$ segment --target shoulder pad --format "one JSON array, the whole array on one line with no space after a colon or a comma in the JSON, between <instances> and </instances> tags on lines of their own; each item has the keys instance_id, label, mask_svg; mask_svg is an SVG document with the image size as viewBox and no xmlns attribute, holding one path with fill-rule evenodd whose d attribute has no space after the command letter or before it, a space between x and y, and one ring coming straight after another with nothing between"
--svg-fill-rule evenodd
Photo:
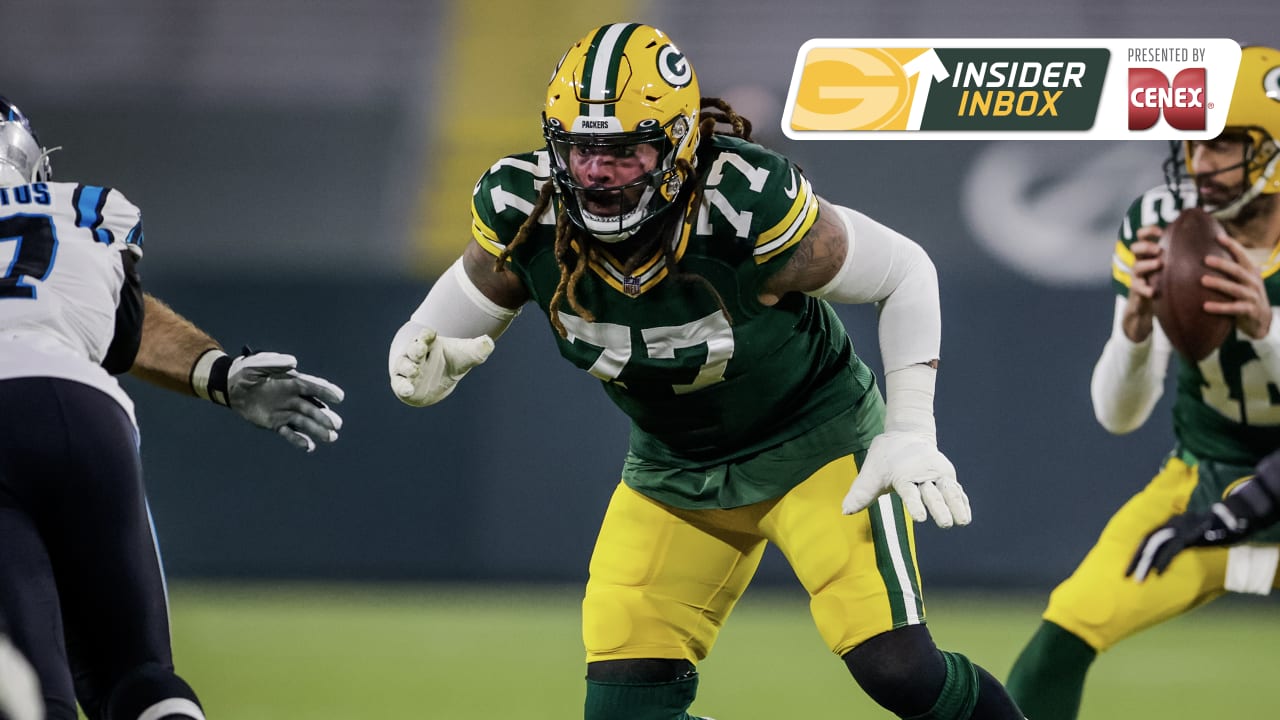
<instances>
[{"instance_id":1,"label":"shoulder pad","mask_svg":"<svg viewBox=\"0 0 1280 720\"><path fill-rule=\"evenodd\" d=\"M505 157L496 162L483 174L474 187L472 199L473 236L481 246L491 253L500 254L532 212L543 185L550 181L550 157L546 149ZM554 225L554 203L550 203L538 222Z\"/></svg>"},{"instance_id":2,"label":"shoulder pad","mask_svg":"<svg viewBox=\"0 0 1280 720\"><path fill-rule=\"evenodd\" d=\"M725 234L750 243L756 263L764 263L791 247L801 239L817 217L817 198L800 168L785 157L761 146L734 138L716 136L713 145L714 151L704 159L710 164L705 172L703 193L699 210L698 234Z\"/></svg>"}]
</instances>

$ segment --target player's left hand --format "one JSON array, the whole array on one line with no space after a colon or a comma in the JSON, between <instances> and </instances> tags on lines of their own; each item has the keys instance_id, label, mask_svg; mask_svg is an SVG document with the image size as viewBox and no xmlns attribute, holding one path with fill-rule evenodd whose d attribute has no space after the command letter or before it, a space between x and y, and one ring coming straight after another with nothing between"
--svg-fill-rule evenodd
<instances>
[{"instance_id":1,"label":"player's left hand","mask_svg":"<svg viewBox=\"0 0 1280 720\"><path fill-rule=\"evenodd\" d=\"M1138 547L1125 572L1126 577L1131 577L1140 584L1152 573L1160 575L1167 569L1177 555L1189 547L1215 546L1231 544L1243 538L1245 525L1236 521L1235 516L1225 503L1218 502L1208 511L1175 515L1164 524L1149 533Z\"/></svg>"},{"instance_id":2,"label":"player's left hand","mask_svg":"<svg viewBox=\"0 0 1280 720\"><path fill-rule=\"evenodd\" d=\"M954 466L937 448L932 436L916 432L890 431L874 437L864 463L843 502L843 514L853 514L866 508L879 496L891 489L899 495L906 511L916 522L924 522L930 515L939 528L948 528L955 524L968 525L972 517L968 498L957 480Z\"/></svg>"},{"instance_id":3,"label":"player's left hand","mask_svg":"<svg viewBox=\"0 0 1280 720\"><path fill-rule=\"evenodd\" d=\"M1205 256L1205 264L1223 275L1205 274L1200 281L1204 286L1221 292L1229 298L1224 301L1206 301L1203 308L1206 313L1235 316L1237 328L1251 338L1260 339L1269 332L1272 315L1272 309L1260 271L1239 242L1227 235L1220 235L1217 240L1228 250L1234 261L1212 255Z\"/></svg>"},{"instance_id":4,"label":"player's left hand","mask_svg":"<svg viewBox=\"0 0 1280 720\"><path fill-rule=\"evenodd\" d=\"M292 355L270 352L257 352L235 358L229 368L227 378L227 394L229 406L252 424L275 431L293 445L308 452L314 451L317 442L334 442L338 437L337 431L342 427L342 418L328 406L342 402L345 393L340 387L322 378L297 372L297 359Z\"/></svg>"}]
</instances>

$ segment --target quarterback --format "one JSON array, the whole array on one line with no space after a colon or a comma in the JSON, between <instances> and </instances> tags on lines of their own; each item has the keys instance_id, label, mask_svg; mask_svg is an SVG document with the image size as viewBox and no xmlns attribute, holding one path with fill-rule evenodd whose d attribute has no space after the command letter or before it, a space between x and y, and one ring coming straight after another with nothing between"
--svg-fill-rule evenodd
<instances>
[{"instance_id":1,"label":"quarterback","mask_svg":"<svg viewBox=\"0 0 1280 720\"><path fill-rule=\"evenodd\" d=\"M115 377L127 371L167 388L213 400L303 449L335 440L342 421L327 405L342 401L342 390L325 380L296 372L294 357L275 353L252 353L232 359L216 342L159 300L143 292L137 267L144 253L141 211L116 189L52 180L49 159L23 112L0 97L0 254L0 390L0 615L7 620L13 646L33 666L42 695L33 716L55 720L76 720L78 703L88 720L204 720L203 710L193 689L175 672L170 645L165 583L145 495L134 405Z\"/></svg>"},{"instance_id":2,"label":"quarterback","mask_svg":"<svg viewBox=\"0 0 1280 720\"><path fill-rule=\"evenodd\" d=\"M582 608L587 667L586 719L688 720L697 685L696 664L705 657L759 564L766 542L777 543L811 596L812 615L823 638L873 700L902 718L1022 718L999 683L961 654L939 651L926 628L911 523L931 516L940 527L969 523L970 508L950 463L936 448L933 405L940 327L936 273L920 246L863 215L820 199L797 165L750 141L750 124L721 100L702 97L691 65L665 33L640 24L611 24L592 31L564 54L548 87L543 118L546 147L496 161L474 187L472 241L395 336L388 356L391 388L402 401L419 407L443 400L468 371L485 360L522 305L532 300L546 316L563 358L594 376L633 424L623 471L599 531ZM881 303L880 346L886 369L887 404L827 301Z\"/></svg>"},{"instance_id":3,"label":"quarterback","mask_svg":"<svg viewBox=\"0 0 1280 720\"><path fill-rule=\"evenodd\" d=\"M1255 473L1255 465L1280 445L1280 284L1280 144L1280 50L1245 47L1224 132L1214 140L1176 144L1166 170L1170 181L1135 200L1123 221L1111 271L1117 296L1112 331L1093 372L1091 390L1096 417L1106 429L1116 434L1130 432L1146 422L1162 392L1172 348L1154 317L1151 275L1162 267L1161 232L1183 209L1197 204L1220 220L1228 234L1218 238L1232 258L1208 257L1205 264L1223 274L1201 281L1226 295L1226 301L1205 303L1206 312L1235 317L1235 329L1216 351L1198 363L1180 359L1173 407L1174 447L1151 482L1116 512L1076 571L1052 592L1040 626L1014 664L1007 684L1022 708L1036 720L1064 720L1077 717L1087 672L1096 655L1135 633L1203 605L1229 591L1268 593L1275 583L1280 528L1252 535L1258 546L1203 546L1181 553L1158 577L1147 575L1151 564L1138 561L1140 584L1124 577L1146 537L1175 513L1209 511Z\"/></svg>"}]
</instances>

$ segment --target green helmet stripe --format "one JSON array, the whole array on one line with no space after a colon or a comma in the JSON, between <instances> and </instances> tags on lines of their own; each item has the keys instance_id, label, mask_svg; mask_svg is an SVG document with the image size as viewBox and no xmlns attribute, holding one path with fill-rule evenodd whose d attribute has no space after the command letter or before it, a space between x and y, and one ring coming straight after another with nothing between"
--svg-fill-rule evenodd
<instances>
[{"instance_id":1,"label":"green helmet stripe","mask_svg":"<svg viewBox=\"0 0 1280 720\"><path fill-rule=\"evenodd\" d=\"M590 102L581 102L580 115L609 116L614 114L613 103L600 101L616 101L620 88L616 86L624 50L631 36L640 25L634 23L619 23L601 27L592 39L585 57L582 81L583 95Z\"/></svg>"}]
</instances>

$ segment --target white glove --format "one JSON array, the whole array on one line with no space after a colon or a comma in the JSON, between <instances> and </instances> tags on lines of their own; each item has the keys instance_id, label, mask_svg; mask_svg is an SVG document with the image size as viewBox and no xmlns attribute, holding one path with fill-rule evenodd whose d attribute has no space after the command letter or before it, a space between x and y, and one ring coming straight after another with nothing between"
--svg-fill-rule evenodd
<instances>
[{"instance_id":1,"label":"white glove","mask_svg":"<svg viewBox=\"0 0 1280 720\"><path fill-rule=\"evenodd\" d=\"M968 499L957 480L954 466L937 448L933 437L923 433L902 431L888 431L874 438L862 467L843 502L843 514L853 514L866 508L882 494L891 489L899 495L908 514L917 522L924 522L931 514L938 528L949 528L954 524L967 525L972 517Z\"/></svg>"},{"instance_id":2,"label":"white glove","mask_svg":"<svg viewBox=\"0 0 1280 720\"><path fill-rule=\"evenodd\" d=\"M344 390L323 378L297 372L295 356L271 352L258 352L235 358L231 362L227 374L227 396L229 406L252 424L275 431L296 447L312 452L318 442L334 442L338 437L337 430L342 427L342 418L328 406L343 401Z\"/></svg>"},{"instance_id":3,"label":"white glove","mask_svg":"<svg viewBox=\"0 0 1280 720\"><path fill-rule=\"evenodd\" d=\"M389 366L391 387L396 396L404 403L418 408L440 402L451 393L460 379L474 367L484 362L494 349L494 341L487 335L470 338L439 337L434 329L421 328L404 342L406 336L399 336L393 343Z\"/></svg>"},{"instance_id":4,"label":"white glove","mask_svg":"<svg viewBox=\"0 0 1280 720\"><path fill-rule=\"evenodd\" d=\"M34 670L23 654L12 644L8 637L0 632L0 716L14 720L44 720L45 710L39 682Z\"/></svg>"}]
</instances>

